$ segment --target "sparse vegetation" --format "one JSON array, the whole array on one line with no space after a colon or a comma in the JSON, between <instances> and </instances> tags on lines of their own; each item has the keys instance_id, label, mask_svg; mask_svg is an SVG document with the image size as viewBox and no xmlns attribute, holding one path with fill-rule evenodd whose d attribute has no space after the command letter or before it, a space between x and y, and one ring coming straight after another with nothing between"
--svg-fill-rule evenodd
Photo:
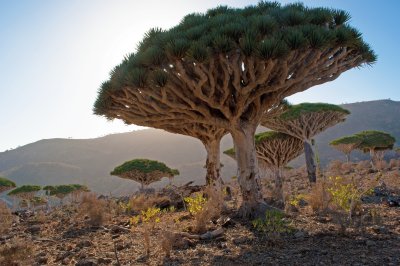
<instances>
[{"instance_id":1,"label":"sparse vegetation","mask_svg":"<svg viewBox=\"0 0 400 266\"><path fill-rule=\"evenodd\" d=\"M86 193L82 196L82 200L79 206L79 214L80 216L87 217L87 223L92 226L99 226L103 224L108 218L109 220L108 214L106 211L106 203L104 200L98 199L96 195L93 193Z\"/></svg>"},{"instance_id":2,"label":"sparse vegetation","mask_svg":"<svg viewBox=\"0 0 400 266\"><path fill-rule=\"evenodd\" d=\"M0 193L16 187L16 184L12 181L6 178L0 176Z\"/></svg>"},{"instance_id":3,"label":"sparse vegetation","mask_svg":"<svg viewBox=\"0 0 400 266\"><path fill-rule=\"evenodd\" d=\"M0 201L0 235L5 234L9 231L11 230L12 223L13 221L13 217L10 210L4 202Z\"/></svg>"},{"instance_id":4,"label":"sparse vegetation","mask_svg":"<svg viewBox=\"0 0 400 266\"><path fill-rule=\"evenodd\" d=\"M168 167L163 163L157 161L145 159L137 159L128 161L117 167L109 174L118 176L122 178L132 179L133 180L140 183L143 187L157 181L161 180L162 177L169 177L179 175L179 171Z\"/></svg>"}]
</instances>

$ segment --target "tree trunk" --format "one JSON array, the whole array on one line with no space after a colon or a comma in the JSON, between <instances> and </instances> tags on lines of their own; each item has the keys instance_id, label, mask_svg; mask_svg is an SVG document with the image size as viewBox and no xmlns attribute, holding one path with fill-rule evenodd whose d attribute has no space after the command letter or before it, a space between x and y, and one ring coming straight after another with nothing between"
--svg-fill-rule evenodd
<instances>
[{"instance_id":1,"label":"tree trunk","mask_svg":"<svg viewBox=\"0 0 400 266\"><path fill-rule=\"evenodd\" d=\"M220 187L223 183L220 174L221 163L220 162L220 137L219 139L215 139L206 141L203 141L203 143L207 152L206 169L207 169L206 178L206 184L209 185L214 186L218 186Z\"/></svg>"},{"instance_id":2,"label":"tree trunk","mask_svg":"<svg viewBox=\"0 0 400 266\"><path fill-rule=\"evenodd\" d=\"M308 176L310 183L316 183L316 166L314 160L314 153L312 149L312 146L309 140L305 140L304 143L304 148L306 163L307 170Z\"/></svg>"},{"instance_id":3,"label":"tree trunk","mask_svg":"<svg viewBox=\"0 0 400 266\"><path fill-rule=\"evenodd\" d=\"M241 190L242 198L242 204L239 210L239 214L243 217L250 218L264 216L267 206L264 201L261 194L260 180L258 168L258 163L256 154L254 137L256 128L256 125L252 126L248 125L247 127L235 128L231 133L233 138L235 150L235 154L238 167L238 182Z\"/></svg>"},{"instance_id":4,"label":"tree trunk","mask_svg":"<svg viewBox=\"0 0 400 266\"><path fill-rule=\"evenodd\" d=\"M346 153L346 158L348 164L350 161L350 153Z\"/></svg>"},{"instance_id":5,"label":"tree trunk","mask_svg":"<svg viewBox=\"0 0 400 266\"><path fill-rule=\"evenodd\" d=\"M283 191L283 187L282 172L281 168L275 168L277 169L273 169L273 172L275 184L275 189L274 193L277 201L284 203Z\"/></svg>"}]
</instances>

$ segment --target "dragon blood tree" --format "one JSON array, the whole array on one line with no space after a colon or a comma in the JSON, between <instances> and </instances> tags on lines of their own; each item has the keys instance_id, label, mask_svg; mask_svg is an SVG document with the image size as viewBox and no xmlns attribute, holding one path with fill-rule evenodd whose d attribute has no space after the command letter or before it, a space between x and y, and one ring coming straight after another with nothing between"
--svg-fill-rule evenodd
<instances>
[{"instance_id":1,"label":"dragon blood tree","mask_svg":"<svg viewBox=\"0 0 400 266\"><path fill-rule=\"evenodd\" d=\"M6 178L2 177L0 177L0 193L4 192L5 191L9 190L16 187L16 184L12 181Z\"/></svg>"},{"instance_id":2,"label":"dragon blood tree","mask_svg":"<svg viewBox=\"0 0 400 266\"><path fill-rule=\"evenodd\" d=\"M303 140L307 171L310 182L316 182L316 167L314 159L314 153L312 147L312 138L326 129L344 121L346 116L351 112L336 105L321 103L303 103L301 104L289 106L287 110L280 116L271 118L266 117L261 124L266 127L273 130L285 133Z\"/></svg>"},{"instance_id":3,"label":"dragon blood tree","mask_svg":"<svg viewBox=\"0 0 400 266\"><path fill-rule=\"evenodd\" d=\"M283 182L283 168L292 160L299 156L303 152L304 148L302 140L284 133L272 131L268 131L255 135L255 141L257 157L260 168L269 169L272 171L275 183L275 190L277 193L278 200L283 200L283 188L282 190ZM233 148L223 152L231 157L235 156L235 152Z\"/></svg>"},{"instance_id":4,"label":"dragon blood tree","mask_svg":"<svg viewBox=\"0 0 400 266\"><path fill-rule=\"evenodd\" d=\"M357 148L361 143L362 141L358 136L352 135L350 136L345 136L334 140L329 143L329 145L336 149L345 154L348 163L349 161L350 163L350 156L351 152Z\"/></svg>"},{"instance_id":5,"label":"dragon blood tree","mask_svg":"<svg viewBox=\"0 0 400 266\"><path fill-rule=\"evenodd\" d=\"M191 122L183 121L177 125L165 124L161 128L169 132L176 133L193 137L199 139L203 144L206 150L207 154L206 167L207 171L206 178L206 184L220 186L223 182L220 175L220 170L221 166L220 159L220 142L223 136L225 136L228 132L226 129L206 124L195 123ZM270 109L266 111L268 115L272 117L277 116L284 112L288 106L287 102L284 100L272 106Z\"/></svg>"},{"instance_id":6,"label":"dragon blood tree","mask_svg":"<svg viewBox=\"0 0 400 266\"><path fill-rule=\"evenodd\" d=\"M382 161L384 156L385 151L393 149L393 147L396 141L394 137L386 132L371 130L367 131L362 131L353 135L361 139L361 143L356 147L361 151L370 153L371 161L374 165L377 161Z\"/></svg>"},{"instance_id":7,"label":"dragon blood tree","mask_svg":"<svg viewBox=\"0 0 400 266\"><path fill-rule=\"evenodd\" d=\"M30 203L33 198L34 198L36 193L41 190L41 187L36 185L24 185L20 187L18 187L9 192L8 195L11 196L18 198L22 200L26 200L28 203L28 207L30 207Z\"/></svg>"},{"instance_id":8,"label":"dragon blood tree","mask_svg":"<svg viewBox=\"0 0 400 266\"><path fill-rule=\"evenodd\" d=\"M164 163L152 160L144 159L133 159L135 160L128 161L117 167L109 174L124 178L133 180L141 184L142 190L146 184L146 186L152 183L160 180L164 177L172 177L179 174L178 170L167 167Z\"/></svg>"},{"instance_id":9,"label":"dragon blood tree","mask_svg":"<svg viewBox=\"0 0 400 266\"><path fill-rule=\"evenodd\" d=\"M242 216L253 216L264 207L260 192L258 168L255 150L254 135L263 115L273 106L289 95L306 90L310 87L334 80L342 73L350 69L375 62L377 56L362 39L361 34L347 23L350 17L345 11L322 8L307 8L300 4L293 4L282 6L278 3L262 2L255 6L249 6L241 9L222 6L209 10L205 13L195 13L185 16L178 25L168 30L151 29L140 43L135 54L128 56L112 71L109 80L103 83L94 106L94 113L112 119L121 119L129 124L162 128L166 123L177 127L184 121L209 125L225 129L232 135L236 149L238 168L238 179L243 197L241 209Z\"/></svg>"},{"instance_id":10,"label":"dragon blood tree","mask_svg":"<svg viewBox=\"0 0 400 266\"><path fill-rule=\"evenodd\" d=\"M43 190L47 192L45 193L50 196L54 196L60 199L62 204L63 199L69 195L76 195L82 192L89 192L89 189L85 186L78 184L70 184L66 185L48 186L43 187Z\"/></svg>"}]
</instances>

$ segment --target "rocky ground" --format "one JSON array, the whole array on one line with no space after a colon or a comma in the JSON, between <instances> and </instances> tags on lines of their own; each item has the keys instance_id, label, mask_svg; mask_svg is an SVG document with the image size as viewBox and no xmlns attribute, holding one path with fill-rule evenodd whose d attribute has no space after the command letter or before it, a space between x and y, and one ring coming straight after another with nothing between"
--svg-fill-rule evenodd
<instances>
[{"instance_id":1,"label":"rocky ground","mask_svg":"<svg viewBox=\"0 0 400 266\"><path fill-rule=\"evenodd\" d=\"M296 208L286 209L285 228L280 233L256 231L251 222L234 217L234 211L230 208L223 214L223 218L207 225L208 230L220 230L216 236L210 239L197 239L199 235L193 234L194 220L188 211L178 210L166 211L160 215L160 220L149 227L145 223L133 224L130 220L133 216L126 214L118 205L109 203L95 208L101 208L102 213L107 215L101 225L90 225L93 213L78 204L61 207L46 213L40 212L30 217L28 212L15 217L12 228L0 236L0 265L7 265L228 265L400 265L400 207L388 204L388 197L396 197L393 191L386 192L378 189L371 196L374 200L369 199L361 204L359 211L354 217L351 223L345 219L339 219L342 214L330 211L315 213L305 201ZM150 254L146 256L146 228L149 228L150 246ZM169 243L165 243L167 232L186 232L186 234L169 234ZM398 180L388 175L387 183L392 179L396 186ZM169 246L171 250L169 259L166 255Z\"/></svg>"}]
</instances>

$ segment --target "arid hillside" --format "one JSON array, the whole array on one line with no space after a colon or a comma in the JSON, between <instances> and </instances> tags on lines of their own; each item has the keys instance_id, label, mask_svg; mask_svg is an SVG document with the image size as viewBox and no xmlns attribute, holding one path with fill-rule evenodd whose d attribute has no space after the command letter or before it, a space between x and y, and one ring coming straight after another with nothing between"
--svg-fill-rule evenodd
<instances>
[{"instance_id":1,"label":"arid hillside","mask_svg":"<svg viewBox=\"0 0 400 266\"><path fill-rule=\"evenodd\" d=\"M201 142L193 138L165 132L160 130L147 129L128 133L115 134L93 139L53 139L43 140L8 151L0 153L0 175L10 178L20 185L29 183L42 185L49 184L81 183L89 186L92 190L106 194L112 193L121 195L130 193L139 186L134 182L110 176L109 172L116 166L125 161L135 158L148 158L162 161L171 167L179 169L181 175L174 179L176 183L182 183L192 180L199 184L203 182L205 174L204 168L206 155ZM317 149L323 165L334 159L344 159L343 155L329 147L328 142L343 135L352 134L361 130L372 129L387 131L400 140L400 121L398 117L400 110L400 102L388 100L375 101L346 104L342 105L352 112L347 121L327 130L316 138ZM226 180L237 173L234 161L225 155L221 155L223 166L222 175ZM222 139L221 152L233 146L229 135ZM355 160L366 159L365 155L355 152L352 156ZM303 164L304 159L300 157L292 163L298 166ZM155 186L159 186L169 181L162 179L161 184L156 182Z\"/></svg>"}]
</instances>

